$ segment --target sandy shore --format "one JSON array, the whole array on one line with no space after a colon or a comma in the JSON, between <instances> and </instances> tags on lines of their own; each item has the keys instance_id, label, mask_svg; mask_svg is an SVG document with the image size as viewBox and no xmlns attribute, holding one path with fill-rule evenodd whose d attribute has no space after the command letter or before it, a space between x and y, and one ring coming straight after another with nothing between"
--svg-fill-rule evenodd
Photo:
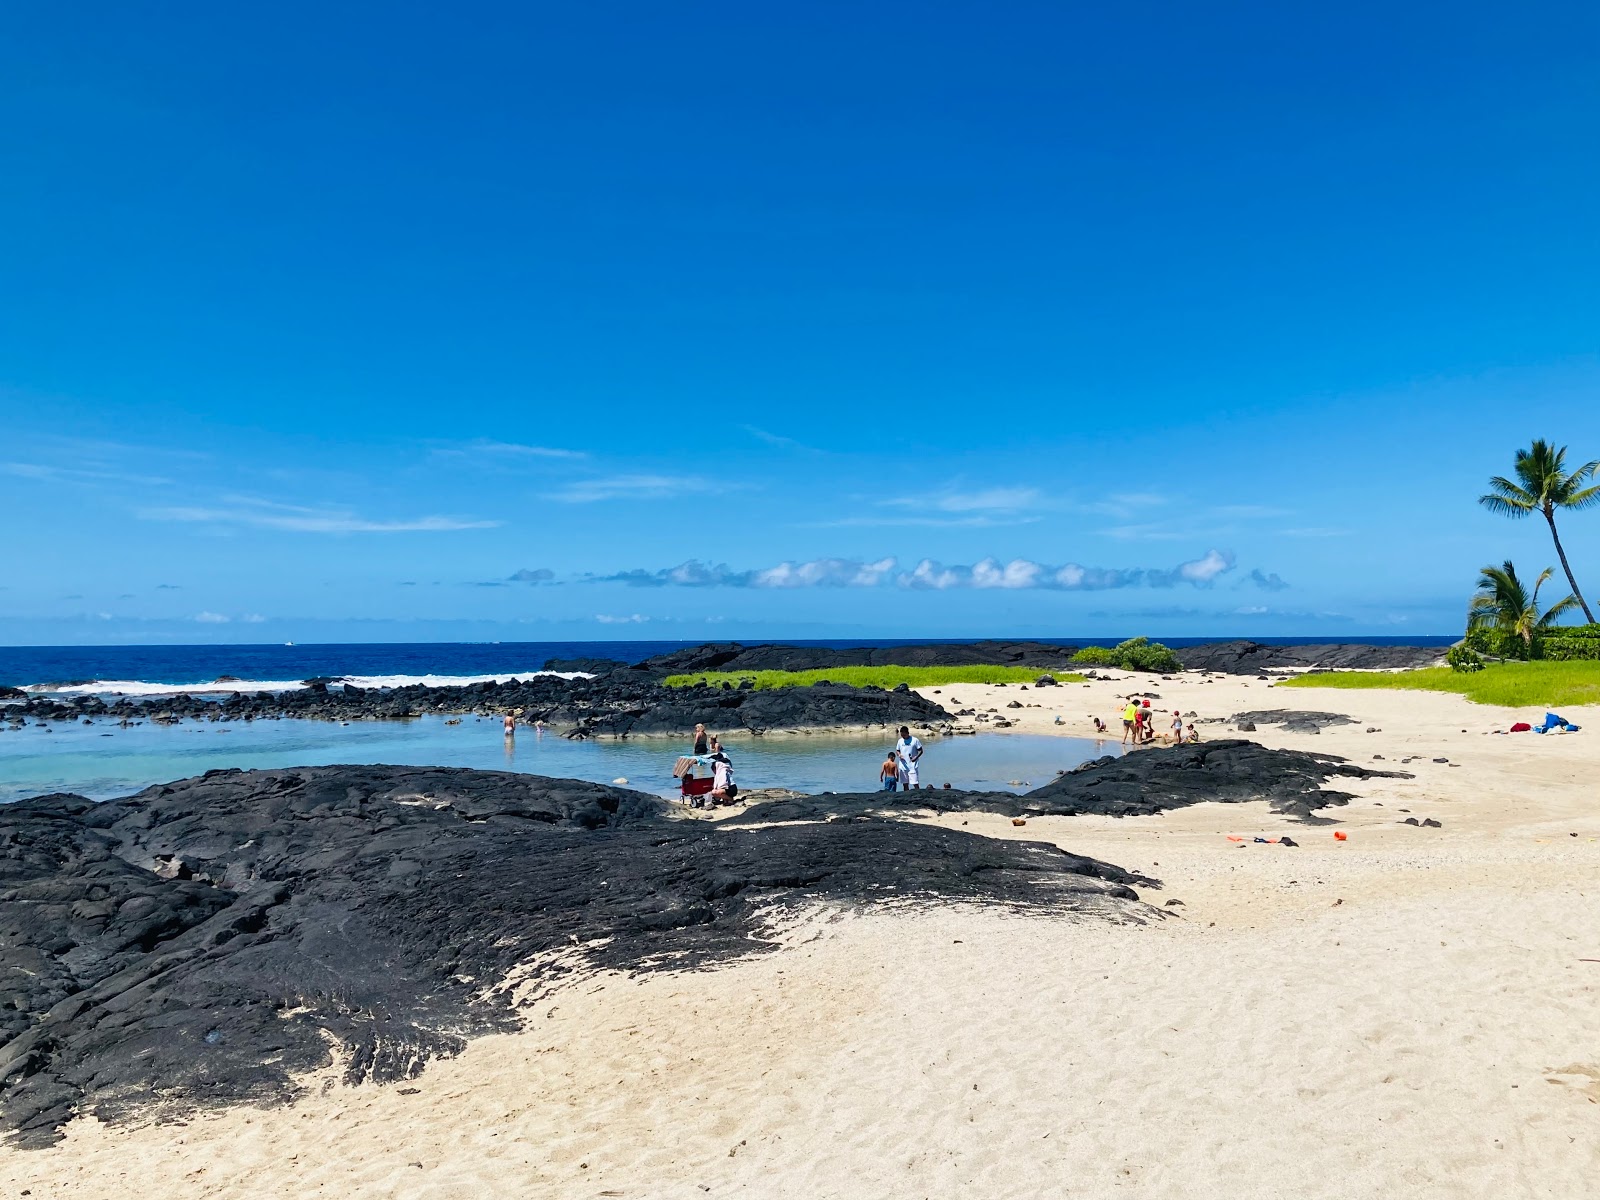
<instances>
[{"instance_id":1,"label":"sandy shore","mask_svg":"<svg viewBox=\"0 0 1600 1200\"><path fill-rule=\"evenodd\" d=\"M1329 827L1294 824L1258 805L1204 805L1150 819L1042 818L1016 829L998 815L938 818L995 837L1046 839L1164 880L1144 897L1173 915L1155 926L1109 926L982 910L818 912L784 932L784 950L706 973L594 979L531 1009L525 1033L481 1040L405 1088L326 1086L295 1107L206 1114L181 1125L111 1128L80 1119L57 1148L0 1156L0 1193L40 1197L163 1196L748 1196L1573 1197L1593 1193L1600 1166L1600 961L1600 899L1600 707L1566 712L1585 732L1565 737L1487 734L1533 714L1486 708L1443 694L1277 689L1252 679L1192 677L1136 684L1161 694L1160 706L1212 717L1273 707L1349 714L1357 723L1310 736L1261 726L1255 740L1414 772L1414 779L1349 782L1357 796ZM933 698L1006 714L1017 731L1088 735L1090 713L1112 722L1124 683L1098 682L1050 689L954 686ZM1299 849L1249 841L1289 832ZM931 743L924 778L937 782L938 742ZM1441 821L1439 829L1403 825L1406 814Z\"/></svg>"}]
</instances>

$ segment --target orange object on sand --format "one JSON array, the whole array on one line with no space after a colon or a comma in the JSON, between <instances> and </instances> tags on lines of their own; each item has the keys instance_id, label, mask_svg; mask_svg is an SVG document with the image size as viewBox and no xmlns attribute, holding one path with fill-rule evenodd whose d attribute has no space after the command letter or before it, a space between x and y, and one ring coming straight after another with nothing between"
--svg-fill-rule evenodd
<instances>
[{"instance_id":1,"label":"orange object on sand","mask_svg":"<svg viewBox=\"0 0 1600 1200\"><path fill-rule=\"evenodd\" d=\"M1244 840L1241 836L1227 835L1227 840L1234 842L1241 842Z\"/></svg>"},{"instance_id":2,"label":"orange object on sand","mask_svg":"<svg viewBox=\"0 0 1600 1200\"><path fill-rule=\"evenodd\" d=\"M1347 840L1347 834L1343 831L1334 831L1333 835L1336 840L1343 841Z\"/></svg>"}]
</instances>

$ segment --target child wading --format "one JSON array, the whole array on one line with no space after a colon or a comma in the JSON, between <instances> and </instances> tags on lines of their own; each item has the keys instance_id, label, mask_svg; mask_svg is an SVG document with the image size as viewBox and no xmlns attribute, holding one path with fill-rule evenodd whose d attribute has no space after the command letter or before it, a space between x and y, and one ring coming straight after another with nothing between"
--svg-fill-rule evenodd
<instances>
[{"instance_id":1,"label":"child wading","mask_svg":"<svg viewBox=\"0 0 1600 1200\"><path fill-rule=\"evenodd\" d=\"M884 791L895 791L898 783L899 768L897 756L891 751L882 765L880 771L880 788Z\"/></svg>"}]
</instances>

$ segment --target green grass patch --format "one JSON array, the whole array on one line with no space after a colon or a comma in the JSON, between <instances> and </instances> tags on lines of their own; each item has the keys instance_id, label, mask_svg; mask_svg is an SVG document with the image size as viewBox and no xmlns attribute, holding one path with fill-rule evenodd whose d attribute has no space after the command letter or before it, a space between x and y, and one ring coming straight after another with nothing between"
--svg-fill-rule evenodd
<instances>
[{"instance_id":1,"label":"green grass patch","mask_svg":"<svg viewBox=\"0 0 1600 1200\"><path fill-rule=\"evenodd\" d=\"M1600 663L1583 661L1533 661L1489 663L1482 670L1464 674L1446 667L1417 669L1395 673L1359 671L1320 673L1281 680L1278 687L1417 690L1451 692L1463 695L1473 702L1503 706L1557 709L1564 705L1600 704Z\"/></svg>"},{"instance_id":2,"label":"green grass patch","mask_svg":"<svg viewBox=\"0 0 1600 1200\"><path fill-rule=\"evenodd\" d=\"M903 683L912 688L922 688L961 684L1031 684L1045 672L1037 668L993 665L967 665L963 666L855 666L799 671L707 672L667 676L664 683L672 687L688 687L703 683L713 686L729 683L736 687L744 680L751 680L757 690L813 685L824 680L857 687L875 686L889 690ZM1083 682L1084 676L1072 673L1048 672L1060 683Z\"/></svg>"}]
</instances>

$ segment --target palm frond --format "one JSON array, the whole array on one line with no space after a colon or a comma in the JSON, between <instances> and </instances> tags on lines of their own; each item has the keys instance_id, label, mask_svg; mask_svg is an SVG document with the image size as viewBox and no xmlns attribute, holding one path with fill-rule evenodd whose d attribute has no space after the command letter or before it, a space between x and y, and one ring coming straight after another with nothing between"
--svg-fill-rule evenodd
<instances>
[{"instance_id":1,"label":"palm frond","mask_svg":"<svg viewBox=\"0 0 1600 1200\"><path fill-rule=\"evenodd\" d=\"M1517 518L1529 515L1538 505L1537 496L1505 478L1496 476L1490 479L1489 486L1493 490L1479 497L1479 503L1497 514Z\"/></svg>"},{"instance_id":2,"label":"palm frond","mask_svg":"<svg viewBox=\"0 0 1600 1200\"><path fill-rule=\"evenodd\" d=\"M1573 493L1562 503L1561 507L1571 510L1580 510L1592 507L1600 503L1600 484Z\"/></svg>"},{"instance_id":3,"label":"palm frond","mask_svg":"<svg viewBox=\"0 0 1600 1200\"><path fill-rule=\"evenodd\" d=\"M1539 628L1543 629L1552 623L1561 616L1580 607L1580 603L1576 595L1570 594L1550 607L1539 619Z\"/></svg>"}]
</instances>

